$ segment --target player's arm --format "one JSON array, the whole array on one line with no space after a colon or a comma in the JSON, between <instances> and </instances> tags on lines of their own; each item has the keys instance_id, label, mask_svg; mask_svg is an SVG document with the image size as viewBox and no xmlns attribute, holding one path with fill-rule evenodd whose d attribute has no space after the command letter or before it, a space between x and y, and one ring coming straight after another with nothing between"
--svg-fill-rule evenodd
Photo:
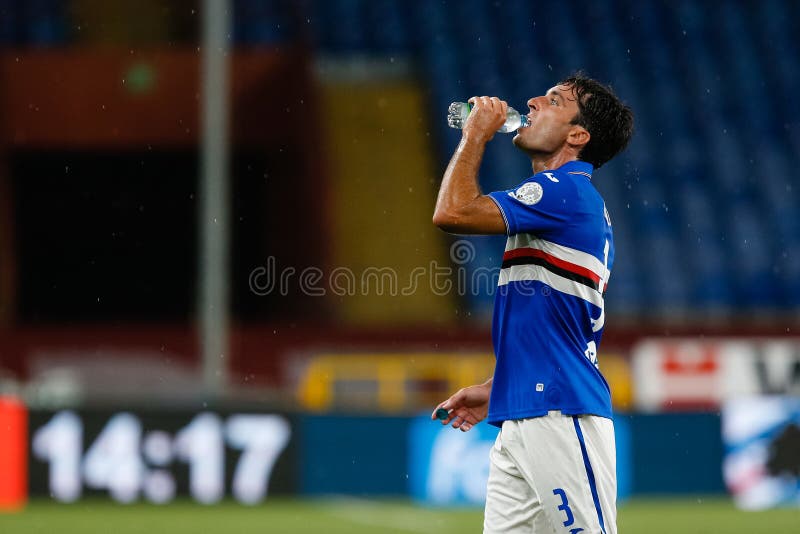
<instances>
[{"instance_id":1,"label":"player's arm","mask_svg":"<svg viewBox=\"0 0 800 534\"><path fill-rule=\"evenodd\" d=\"M437 419L437 410L443 409L448 412L447 418L441 419L443 425L451 424L451 426L465 432L487 417L489 401L493 382L492 377L484 383L462 388L435 408L431 416L433 420Z\"/></svg>"},{"instance_id":2,"label":"player's arm","mask_svg":"<svg viewBox=\"0 0 800 534\"><path fill-rule=\"evenodd\" d=\"M462 131L462 138L444 174L433 216L433 223L441 229L451 233L466 234L506 234L506 226L500 210L490 197L482 194L478 182L478 172L486 145L506 120L507 103L495 97L473 97L468 101L474 105Z\"/></svg>"}]
</instances>

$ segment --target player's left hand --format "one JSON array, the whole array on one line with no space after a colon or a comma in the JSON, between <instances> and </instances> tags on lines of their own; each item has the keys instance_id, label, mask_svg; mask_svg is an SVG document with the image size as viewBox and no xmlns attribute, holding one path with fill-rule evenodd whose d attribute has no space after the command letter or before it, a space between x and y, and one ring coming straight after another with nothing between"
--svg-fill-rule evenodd
<instances>
[{"instance_id":1,"label":"player's left hand","mask_svg":"<svg viewBox=\"0 0 800 534\"><path fill-rule=\"evenodd\" d=\"M436 411L441 408L448 411L448 417L441 421L443 425L451 424L451 426L465 432L470 430L474 426L487 417L491 386L487 384L481 384L463 388L457 392L445 401L439 404L433 412L431 418L436 420Z\"/></svg>"}]
</instances>

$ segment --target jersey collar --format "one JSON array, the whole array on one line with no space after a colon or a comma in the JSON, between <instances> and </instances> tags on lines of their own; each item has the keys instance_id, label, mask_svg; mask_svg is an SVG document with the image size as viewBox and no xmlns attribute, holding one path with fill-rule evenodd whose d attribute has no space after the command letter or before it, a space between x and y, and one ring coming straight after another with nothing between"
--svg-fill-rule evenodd
<instances>
[{"instance_id":1,"label":"jersey collar","mask_svg":"<svg viewBox=\"0 0 800 534\"><path fill-rule=\"evenodd\" d=\"M566 163L559 168L559 170L572 174L582 175L587 177L588 179L592 179L593 166L589 163L584 161L574 160Z\"/></svg>"}]
</instances>

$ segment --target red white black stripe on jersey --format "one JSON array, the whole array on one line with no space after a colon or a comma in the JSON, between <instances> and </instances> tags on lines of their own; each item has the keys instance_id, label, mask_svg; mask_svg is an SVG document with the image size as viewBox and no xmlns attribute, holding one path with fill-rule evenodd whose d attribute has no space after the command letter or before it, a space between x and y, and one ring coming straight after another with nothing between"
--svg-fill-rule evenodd
<instances>
[{"instance_id":1,"label":"red white black stripe on jersey","mask_svg":"<svg viewBox=\"0 0 800 534\"><path fill-rule=\"evenodd\" d=\"M499 280L501 286L513 281L529 281L534 280L542 282L556 290L581 298L597 306L602 307L604 293L610 273L599 259L587 253L538 238L531 234L517 234L508 238Z\"/></svg>"}]
</instances>

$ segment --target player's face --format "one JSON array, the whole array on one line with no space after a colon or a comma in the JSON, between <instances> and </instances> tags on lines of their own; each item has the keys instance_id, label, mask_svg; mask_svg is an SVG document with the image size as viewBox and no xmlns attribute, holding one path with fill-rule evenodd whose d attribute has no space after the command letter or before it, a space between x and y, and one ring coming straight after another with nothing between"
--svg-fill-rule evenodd
<instances>
[{"instance_id":1,"label":"player's face","mask_svg":"<svg viewBox=\"0 0 800 534\"><path fill-rule=\"evenodd\" d=\"M559 85L552 88L544 95L532 98L527 102L529 109L529 126L519 129L513 140L514 145L530 154L550 154L555 153L565 144L570 130L576 126L570 123L580 111L572 87Z\"/></svg>"}]
</instances>

